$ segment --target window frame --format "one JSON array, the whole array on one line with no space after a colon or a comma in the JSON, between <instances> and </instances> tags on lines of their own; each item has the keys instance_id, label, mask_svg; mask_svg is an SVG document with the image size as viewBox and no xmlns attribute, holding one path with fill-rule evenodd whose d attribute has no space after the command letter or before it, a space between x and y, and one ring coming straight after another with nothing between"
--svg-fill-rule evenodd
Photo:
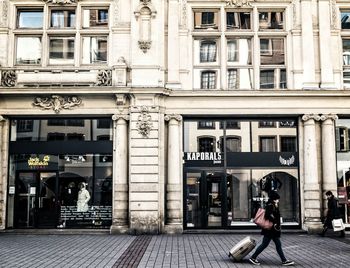
<instances>
[{"instance_id":1,"label":"window frame","mask_svg":"<svg viewBox=\"0 0 350 268\"><path fill-rule=\"evenodd\" d=\"M216 70L211 70L212 69L208 70L201 70L200 73L200 89L205 90L212 90L217 89L217 85L218 81L217 72ZM210 77L208 77L207 83L207 87L203 87L203 75L205 74L214 74L215 81L214 82L214 87L212 88L209 87L210 83Z\"/></svg>"}]
</instances>

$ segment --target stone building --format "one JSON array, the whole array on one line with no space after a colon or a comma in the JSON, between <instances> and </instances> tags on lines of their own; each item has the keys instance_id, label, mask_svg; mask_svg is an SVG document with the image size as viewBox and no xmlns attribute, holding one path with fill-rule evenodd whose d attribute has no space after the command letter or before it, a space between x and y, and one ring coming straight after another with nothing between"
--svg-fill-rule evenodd
<instances>
[{"instance_id":1,"label":"stone building","mask_svg":"<svg viewBox=\"0 0 350 268\"><path fill-rule=\"evenodd\" d=\"M269 191L280 192L284 228L301 228L313 233L320 228L325 202L323 193L328 190L338 194L344 221L350 223L349 197L350 183L350 92L350 2L343 0L36 0L0 0L0 71L1 75L0 98L0 228L110 228L112 233L136 233L181 232L193 229L247 229L255 226L252 220L257 209L265 204Z\"/></svg>"}]
</instances>

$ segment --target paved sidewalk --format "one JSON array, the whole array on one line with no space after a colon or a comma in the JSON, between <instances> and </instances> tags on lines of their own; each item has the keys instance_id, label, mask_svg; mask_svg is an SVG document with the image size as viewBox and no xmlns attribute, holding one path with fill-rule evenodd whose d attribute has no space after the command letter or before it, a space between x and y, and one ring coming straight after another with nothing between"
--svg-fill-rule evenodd
<instances>
[{"instance_id":1,"label":"paved sidewalk","mask_svg":"<svg viewBox=\"0 0 350 268\"><path fill-rule=\"evenodd\" d=\"M197 267L207 268L212 267L255 267L246 260L239 263L233 262L228 256L228 250L247 235L241 234L194 234L174 235L138 236L120 235L116 236L99 234L91 235L87 234L77 235L37 235L0 233L0 267L12 268L23 267L66 267L138 267L142 268L149 267ZM340 239L333 237L323 237L301 234L283 234L282 241L286 257L296 262L295 267L350 267L350 235L345 239ZM273 243L258 257L262 264L260 267L281 267L280 262ZM251 236L260 242L262 236L255 234Z\"/></svg>"}]
</instances>

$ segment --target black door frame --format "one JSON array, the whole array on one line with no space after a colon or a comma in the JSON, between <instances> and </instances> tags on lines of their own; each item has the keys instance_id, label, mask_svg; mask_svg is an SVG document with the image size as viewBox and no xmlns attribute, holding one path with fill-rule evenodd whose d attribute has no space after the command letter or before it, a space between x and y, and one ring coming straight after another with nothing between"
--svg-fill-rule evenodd
<instances>
[{"instance_id":1,"label":"black door frame","mask_svg":"<svg viewBox=\"0 0 350 268\"><path fill-rule=\"evenodd\" d=\"M42 228L47 227L56 228L58 223L59 215L59 180L58 170L17 170L15 180L15 187L14 210L14 228ZM36 188L34 200L33 223L31 226L18 226L18 204L19 200L18 183L19 175L20 173L33 174L35 175L36 186L34 187ZM40 173L54 173L56 177L55 178L55 190L54 195L55 193L54 210L55 210L54 215L55 219L53 220L54 224L53 226L41 225L40 222L40 218L39 203L41 183L40 180Z\"/></svg>"},{"instance_id":2,"label":"black door frame","mask_svg":"<svg viewBox=\"0 0 350 268\"><path fill-rule=\"evenodd\" d=\"M219 229L226 228L228 215L227 214L227 193L226 188L227 182L227 178L225 174L224 169L220 168L198 168L192 167L190 168L184 168L183 172L184 184L185 185L184 190L183 200L186 200L186 202L183 202L184 218L183 225L184 229ZM201 223L202 223L200 227L187 227L187 218L186 216L188 212L187 210L187 174L189 172L201 173L201 180L199 192L199 198L201 214ZM208 226L208 215L209 211L208 204L208 187L207 174L209 173L220 174L221 178L220 186L221 196L221 226Z\"/></svg>"}]
</instances>

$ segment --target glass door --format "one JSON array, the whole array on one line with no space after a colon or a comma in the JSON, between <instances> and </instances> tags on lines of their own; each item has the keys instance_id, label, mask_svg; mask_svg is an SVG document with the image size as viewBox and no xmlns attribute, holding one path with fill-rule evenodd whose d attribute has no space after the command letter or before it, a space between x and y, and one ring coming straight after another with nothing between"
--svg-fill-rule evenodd
<instances>
[{"instance_id":1,"label":"glass door","mask_svg":"<svg viewBox=\"0 0 350 268\"><path fill-rule=\"evenodd\" d=\"M15 219L15 228L32 228L39 227L51 228L56 227L57 221L57 182L58 184L56 172L47 173L39 172L19 172L16 177L16 181L15 213L14 217Z\"/></svg>"},{"instance_id":2,"label":"glass door","mask_svg":"<svg viewBox=\"0 0 350 268\"><path fill-rule=\"evenodd\" d=\"M226 196L224 186L224 177L223 173L203 171L189 171L185 173L186 183L186 228L201 228L222 227L227 218L222 216L227 214L222 212L226 209L225 200Z\"/></svg>"}]
</instances>

